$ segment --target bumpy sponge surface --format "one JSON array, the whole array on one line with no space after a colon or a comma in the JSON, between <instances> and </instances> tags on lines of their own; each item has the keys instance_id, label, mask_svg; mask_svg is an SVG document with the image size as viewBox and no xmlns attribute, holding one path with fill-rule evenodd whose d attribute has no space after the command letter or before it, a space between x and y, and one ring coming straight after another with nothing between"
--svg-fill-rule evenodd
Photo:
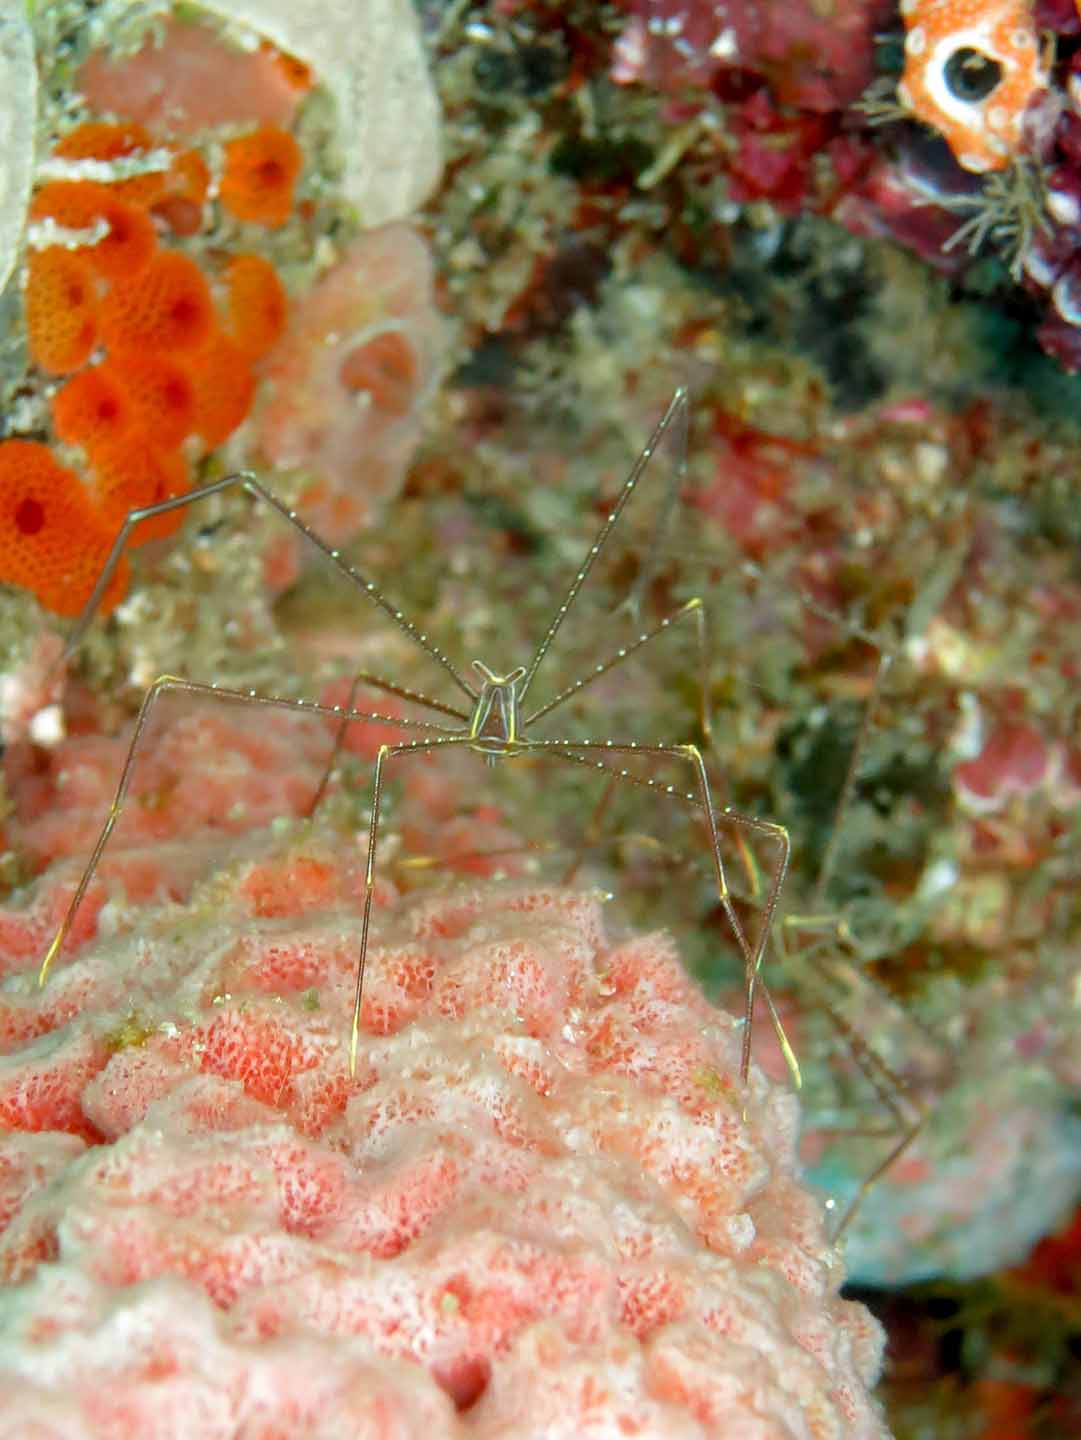
<instances>
[{"instance_id":1,"label":"bumpy sponge surface","mask_svg":"<svg viewBox=\"0 0 1081 1440\"><path fill-rule=\"evenodd\" d=\"M49 608L62 615L76 615L85 602L106 560L112 537L74 472L59 464L49 448L37 442L10 439L0 442L0 580L32 588ZM102 601L106 610L113 608L122 594L127 575L126 562L117 571Z\"/></svg>"},{"instance_id":2,"label":"bumpy sponge surface","mask_svg":"<svg viewBox=\"0 0 1081 1440\"><path fill-rule=\"evenodd\" d=\"M454 885L401 898L387 880L377 888L356 1079L349 1078L347 1037L363 901L363 844L319 820L286 823L248 840L184 905L111 906L95 940L83 930L42 993L33 983L37 955L7 956L0 1074L0 1395L0 1440L54 1440L405 1437L738 1437L742 1440L856 1440L887 1435L868 1388L879 1368L882 1335L863 1307L839 1299L840 1262L795 1171L796 1100L754 1068L747 1091L739 1085L740 1024L706 1003L662 935L610 940L596 897L517 882ZM47 871L34 902L49 907Z\"/></svg>"}]
</instances>

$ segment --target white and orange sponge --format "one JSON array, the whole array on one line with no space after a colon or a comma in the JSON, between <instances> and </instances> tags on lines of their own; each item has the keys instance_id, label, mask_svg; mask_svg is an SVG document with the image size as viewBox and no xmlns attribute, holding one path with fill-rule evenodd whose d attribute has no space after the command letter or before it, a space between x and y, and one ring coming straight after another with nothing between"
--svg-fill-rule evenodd
<instances>
[{"instance_id":1,"label":"white and orange sponge","mask_svg":"<svg viewBox=\"0 0 1081 1440\"><path fill-rule=\"evenodd\" d=\"M880 1440L888 1432L868 1389L880 1367L881 1331L862 1306L840 1299L840 1256L827 1244L817 1205L795 1176L796 1099L753 1067L748 1089L739 1085L740 1023L708 1005L663 935L610 940L595 896L515 882L477 882L399 896L388 880L377 889L357 1077L349 1078L347 1034L363 897L363 846L321 821L285 823L250 840L183 905L111 903L98 938L83 936L39 993L32 962L8 956L0 1112L0 1440L95 1440L130 1435L217 1440L305 1437L708 1437Z\"/></svg>"}]
</instances>

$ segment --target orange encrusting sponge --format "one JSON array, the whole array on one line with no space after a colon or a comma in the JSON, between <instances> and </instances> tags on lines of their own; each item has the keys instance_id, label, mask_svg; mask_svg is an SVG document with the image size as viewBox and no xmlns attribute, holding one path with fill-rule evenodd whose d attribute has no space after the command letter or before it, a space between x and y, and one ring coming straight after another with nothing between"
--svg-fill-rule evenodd
<instances>
[{"instance_id":1,"label":"orange encrusting sponge","mask_svg":"<svg viewBox=\"0 0 1081 1440\"><path fill-rule=\"evenodd\" d=\"M302 165L301 149L289 133L272 126L263 127L229 142L225 145L225 168L219 191L222 206L237 218L274 228L284 224L292 210L294 186Z\"/></svg>"},{"instance_id":2,"label":"orange encrusting sponge","mask_svg":"<svg viewBox=\"0 0 1081 1440\"><path fill-rule=\"evenodd\" d=\"M142 158L156 166L126 178L100 182L114 197L145 210L151 210L177 233L196 234L202 223L201 209L209 188L209 170L201 154L193 149L177 150L170 146L157 145L144 126L132 123L86 122L62 137L54 148L54 156L74 161L86 159L106 162ZM169 163L158 169L167 158ZM179 226L173 222L182 219Z\"/></svg>"},{"instance_id":3,"label":"orange encrusting sponge","mask_svg":"<svg viewBox=\"0 0 1081 1440\"><path fill-rule=\"evenodd\" d=\"M196 349L209 337L214 323L214 312L208 284L195 262L186 256L172 251L162 251L141 272L114 283L102 301L99 321L101 338L110 349L188 351Z\"/></svg>"},{"instance_id":4,"label":"orange encrusting sponge","mask_svg":"<svg viewBox=\"0 0 1081 1440\"><path fill-rule=\"evenodd\" d=\"M255 381L248 358L240 348L224 334L216 331L202 348L184 359L184 369L194 389L195 407L192 428L201 438L206 449L211 450L222 444L242 422L250 411L255 392Z\"/></svg>"},{"instance_id":5,"label":"orange encrusting sponge","mask_svg":"<svg viewBox=\"0 0 1081 1440\"><path fill-rule=\"evenodd\" d=\"M33 589L44 606L64 615L79 612L121 525L132 510L182 495L190 486L186 455L218 448L247 418L256 392L253 364L270 350L285 330L289 301L271 262L256 254L235 255L216 271L220 319L207 277L192 257L159 245L158 234L196 235L204 228L211 173L200 150L160 141L139 123L90 121L75 127L54 145L53 158L70 163L71 175L42 183L31 200L30 217L38 226L26 264L25 311L29 356L49 375L71 377L49 398L55 436L84 453L86 480L60 464L46 446L22 440L1 443L0 579ZM220 203L235 216L267 226L280 226L289 217L302 156L296 141L284 130L265 125L226 143ZM132 544L169 534L183 522L183 507L137 526ZM80 161L122 164L91 179L79 178ZM126 587L126 564L110 583L108 607L115 605Z\"/></svg>"},{"instance_id":6,"label":"orange encrusting sponge","mask_svg":"<svg viewBox=\"0 0 1081 1440\"><path fill-rule=\"evenodd\" d=\"M161 353L128 351L107 360L102 368L113 383L126 395L133 412L135 424L152 438L154 448L165 451L176 449L193 430L196 410L195 392L191 380L181 367Z\"/></svg>"},{"instance_id":7,"label":"orange encrusting sponge","mask_svg":"<svg viewBox=\"0 0 1081 1440\"><path fill-rule=\"evenodd\" d=\"M187 488L187 469L176 449L190 432L195 416L194 386L180 367L160 355L131 353L83 370L63 387L52 400L54 426L58 437L85 450L93 473L93 492L108 528L115 534L131 509L180 494ZM180 509L137 526L129 541L136 545L174 532L183 518Z\"/></svg>"},{"instance_id":8,"label":"orange encrusting sponge","mask_svg":"<svg viewBox=\"0 0 1081 1440\"><path fill-rule=\"evenodd\" d=\"M154 448L149 437L137 431L126 438L96 452L92 460L92 493L107 529L115 535L132 510L181 495L190 487L187 466L181 455L175 451L163 452ZM128 543L139 544L173 534L184 519L183 506L144 521L135 528Z\"/></svg>"},{"instance_id":9,"label":"orange encrusting sponge","mask_svg":"<svg viewBox=\"0 0 1081 1440\"><path fill-rule=\"evenodd\" d=\"M287 316L287 297L276 271L265 258L256 254L240 254L231 260L224 271L227 289L228 335L243 352L254 359L267 353L284 333Z\"/></svg>"},{"instance_id":10,"label":"orange encrusting sponge","mask_svg":"<svg viewBox=\"0 0 1081 1440\"><path fill-rule=\"evenodd\" d=\"M203 225L203 209L210 184L209 167L196 149L177 152L167 176L164 190L151 206L152 212L176 235L192 235L198 233Z\"/></svg>"},{"instance_id":11,"label":"orange encrusting sponge","mask_svg":"<svg viewBox=\"0 0 1081 1440\"><path fill-rule=\"evenodd\" d=\"M53 149L54 156L70 160L97 160L106 162L148 156L155 148L154 141L144 126L134 123L95 122L81 124L58 140ZM149 169L141 173L110 182L108 188L120 197L136 205L146 207L155 203L166 190L166 171L159 169Z\"/></svg>"},{"instance_id":12,"label":"orange encrusting sponge","mask_svg":"<svg viewBox=\"0 0 1081 1440\"><path fill-rule=\"evenodd\" d=\"M54 247L31 254L28 259L25 304L28 344L32 359L43 369L53 374L66 374L79 368L90 356L97 334L97 300L94 273L82 256L63 249Z\"/></svg>"},{"instance_id":13,"label":"orange encrusting sponge","mask_svg":"<svg viewBox=\"0 0 1081 1440\"><path fill-rule=\"evenodd\" d=\"M117 440L133 423L134 411L130 400L119 382L110 375L105 366L97 365L85 369L68 381L53 397L51 403L53 426L58 437L66 443L80 446L89 454Z\"/></svg>"},{"instance_id":14,"label":"orange encrusting sponge","mask_svg":"<svg viewBox=\"0 0 1081 1440\"><path fill-rule=\"evenodd\" d=\"M67 159L92 159L108 161L140 154L149 150L153 143L149 133L144 126L133 122L119 123L90 121L82 123L55 142L52 155Z\"/></svg>"},{"instance_id":15,"label":"orange encrusting sponge","mask_svg":"<svg viewBox=\"0 0 1081 1440\"><path fill-rule=\"evenodd\" d=\"M313 87L314 81L313 71L310 66L295 57L277 49L270 41L264 41L260 47L261 51L271 56L279 73L283 76L291 88L302 94L307 92Z\"/></svg>"},{"instance_id":16,"label":"orange encrusting sponge","mask_svg":"<svg viewBox=\"0 0 1081 1440\"><path fill-rule=\"evenodd\" d=\"M35 194L30 205L30 219L37 221L49 218L59 225L75 231L89 231L97 224L104 224L108 230L100 239L81 245L78 252L97 273L111 280L128 279L143 269L154 253L157 243L153 223L143 210L118 197L106 186L87 181L56 181L46 185Z\"/></svg>"},{"instance_id":17,"label":"orange encrusting sponge","mask_svg":"<svg viewBox=\"0 0 1081 1440\"><path fill-rule=\"evenodd\" d=\"M115 532L96 508L77 474L61 465L47 446L31 441L7 440L0 442L0 580L32 590L47 608L61 615L77 615L88 598L107 557ZM121 599L127 584L127 565L121 560L101 604L106 614Z\"/></svg>"}]
</instances>

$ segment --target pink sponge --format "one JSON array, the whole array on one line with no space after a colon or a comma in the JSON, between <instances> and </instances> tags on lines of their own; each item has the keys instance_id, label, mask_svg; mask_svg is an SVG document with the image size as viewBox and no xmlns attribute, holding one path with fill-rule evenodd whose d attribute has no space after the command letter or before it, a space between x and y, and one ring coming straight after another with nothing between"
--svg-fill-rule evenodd
<instances>
[{"instance_id":1,"label":"pink sponge","mask_svg":"<svg viewBox=\"0 0 1081 1440\"><path fill-rule=\"evenodd\" d=\"M840 1300L841 1264L795 1171L796 1101L754 1067L746 1092L739 1085L740 1023L706 1003L663 936L608 940L598 899L570 891L487 881L399 898L388 883L376 895L357 1078L348 1077L348 1023L363 900L358 843L319 822L283 822L196 886L189 904L112 906L112 935L84 943L39 995L23 955L11 961L4 992L26 1023L7 1034L0 1089L0 1284L0 1440L241 1440L328 1437L747 1437L885 1437L886 1429L868 1390L880 1366L881 1332L863 1307Z\"/></svg>"},{"instance_id":2,"label":"pink sponge","mask_svg":"<svg viewBox=\"0 0 1081 1440\"><path fill-rule=\"evenodd\" d=\"M441 364L444 346L443 328L434 300L433 265L424 241L405 225L396 224L364 232L340 256L296 308L287 334L266 361L267 394L256 421L259 444L268 459L279 468L303 467L313 478L301 501L306 519L332 544L344 544L368 519L375 502L397 494L420 437L422 414Z\"/></svg>"}]
</instances>

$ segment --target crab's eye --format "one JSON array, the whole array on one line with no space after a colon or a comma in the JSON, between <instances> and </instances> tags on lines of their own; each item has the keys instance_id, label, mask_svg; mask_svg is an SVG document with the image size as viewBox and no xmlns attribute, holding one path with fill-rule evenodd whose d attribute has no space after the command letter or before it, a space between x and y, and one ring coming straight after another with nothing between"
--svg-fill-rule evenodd
<instances>
[{"instance_id":1,"label":"crab's eye","mask_svg":"<svg viewBox=\"0 0 1081 1440\"><path fill-rule=\"evenodd\" d=\"M976 102L985 99L999 84L1003 76L1003 69L999 62L975 49L963 46L951 55L944 68L944 77L947 88L956 99L967 102Z\"/></svg>"}]
</instances>

